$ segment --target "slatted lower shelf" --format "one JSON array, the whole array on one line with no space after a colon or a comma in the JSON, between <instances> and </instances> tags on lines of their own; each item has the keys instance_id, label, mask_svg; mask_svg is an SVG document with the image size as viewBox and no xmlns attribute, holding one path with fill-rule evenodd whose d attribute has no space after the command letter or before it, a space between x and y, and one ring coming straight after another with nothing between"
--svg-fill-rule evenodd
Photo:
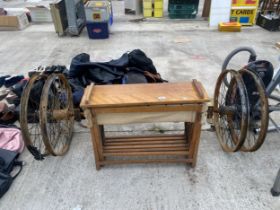
<instances>
[{"instance_id":1,"label":"slatted lower shelf","mask_svg":"<svg viewBox=\"0 0 280 210\"><path fill-rule=\"evenodd\" d=\"M142 160L109 160L102 161L101 160L100 165L108 165L125 164L131 163L133 164L150 163L192 163L193 159L146 159Z\"/></svg>"},{"instance_id":2,"label":"slatted lower shelf","mask_svg":"<svg viewBox=\"0 0 280 210\"><path fill-rule=\"evenodd\" d=\"M131 137L121 137L107 138L104 140L103 153L104 157L117 156L189 156L189 145L186 140L184 135L164 135L166 136L161 136ZM181 160L186 162L186 158Z\"/></svg>"}]
</instances>

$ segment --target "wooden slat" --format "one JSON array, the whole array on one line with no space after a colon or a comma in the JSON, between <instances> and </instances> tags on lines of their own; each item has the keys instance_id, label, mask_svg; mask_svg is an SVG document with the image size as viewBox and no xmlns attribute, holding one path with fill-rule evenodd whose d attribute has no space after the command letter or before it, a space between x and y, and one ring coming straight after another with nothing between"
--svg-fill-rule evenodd
<instances>
[{"instance_id":1,"label":"wooden slat","mask_svg":"<svg viewBox=\"0 0 280 210\"><path fill-rule=\"evenodd\" d=\"M106 138L106 142L107 140L110 141L118 140L125 141L140 141L138 140L145 141L150 141L165 140L182 139L184 139L184 135L170 135L166 134L168 135L159 135L141 136L126 136L108 137Z\"/></svg>"},{"instance_id":2,"label":"wooden slat","mask_svg":"<svg viewBox=\"0 0 280 210\"><path fill-rule=\"evenodd\" d=\"M113 146L132 145L171 145L186 144L187 140L186 142L185 136L181 135L174 135L162 136L157 135L159 136L150 136L142 137L138 136L134 137L117 137L109 138L105 139L104 144L106 146Z\"/></svg>"},{"instance_id":3,"label":"wooden slat","mask_svg":"<svg viewBox=\"0 0 280 210\"><path fill-rule=\"evenodd\" d=\"M208 96L205 90L203 89L204 98L198 97L197 92L194 88L191 82L185 82L181 83L167 83L145 84L138 84L116 85L95 85L91 94L95 97L90 97L90 100L88 104L85 103L86 99L82 100L81 107L125 107L129 106L152 105L181 104L188 104L208 102L209 100Z\"/></svg>"},{"instance_id":4,"label":"wooden slat","mask_svg":"<svg viewBox=\"0 0 280 210\"><path fill-rule=\"evenodd\" d=\"M170 148L170 150L171 150L176 147L176 148L180 147L178 148L187 148L187 144L158 144L142 145L141 144L135 145L130 145L124 144L122 145L108 145L104 146L104 150L122 149L126 149L141 148Z\"/></svg>"},{"instance_id":5,"label":"wooden slat","mask_svg":"<svg viewBox=\"0 0 280 210\"><path fill-rule=\"evenodd\" d=\"M102 154L106 157L113 156L166 156L170 155L175 156L189 155L189 152L187 151L162 151L158 152L123 152L119 153L115 152L105 152Z\"/></svg>"},{"instance_id":6,"label":"wooden slat","mask_svg":"<svg viewBox=\"0 0 280 210\"><path fill-rule=\"evenodd\" d=\"M108 150L104 150L105 153L118 153L123 154L125 152L139 152L137 153L142 152L158 152L165 153L165 151L170 152L178 151L183 152L184 152L188 149L187 148L183 148L180 147L176 148L171 148L173 149L167 148L138 148L124 149L126 150L122 149L117 149L111 150L113 149Z\"/></svg>"},{"instance_id":7,"label":"wooden slat","mask_svg":"<svg viewBox=\"0 0 280 210\"><path fill-rule=\"evenodd\" d=\"M191 163L192 161L192 159L182 159L176 158L178 159L154 159L136 160L109 160L101 161L100 164L103 165L108 165L125 164L136 164L153 163Z\"/></svg>"},{"instance_id":8,"label":"wooden slat","mask_svg":"<svg viewBox=\"0 0 280 210\"><path fill-rule=\"evenodd\" d=\"M106 140L104 145L106 146L110 145L111 146L130 145L149 145L153 144L151 145L158 144L162 145L171 144L186 144L186 140L172 140L168 141L164 140L165 141L142 141L126 142L128 141L121 142L123 141L117 142L106 142Z\"/></svg>"}]
</instances>

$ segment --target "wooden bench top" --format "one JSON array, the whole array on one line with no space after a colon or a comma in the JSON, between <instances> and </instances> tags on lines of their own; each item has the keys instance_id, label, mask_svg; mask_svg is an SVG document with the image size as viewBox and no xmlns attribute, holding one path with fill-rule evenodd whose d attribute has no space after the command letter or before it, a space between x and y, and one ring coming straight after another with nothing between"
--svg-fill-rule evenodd
<instances>
[{"instance_id":1,"label":"wooden bench top","mask_svg":"<svg viewBox=\"0 0 280 210\"><path fill-rule=\"evenodd\" d=\"M181 104L204 103L210 101L207 93L199 81L193 80L192 82L170 83L160 83L138 84L114 85L91 85L86 88L80 105L82 108L93 107L118 107L129 106L152 105L164 105Z\"/></svg>"}]
</instances>

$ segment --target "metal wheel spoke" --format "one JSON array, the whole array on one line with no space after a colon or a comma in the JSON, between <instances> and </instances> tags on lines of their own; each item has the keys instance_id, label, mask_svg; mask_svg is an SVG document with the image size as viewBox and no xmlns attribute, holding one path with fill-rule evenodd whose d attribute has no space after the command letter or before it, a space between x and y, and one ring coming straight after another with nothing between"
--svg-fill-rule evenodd
<instances>
[{"instance_id":1,"label":"metal wheel spoke","mask_svg":"<svg viewBox=\"0 0 280 210\"><path fill-rule=\"evenodd\" d=\"M239 71L244 81L248 94L248 98L250 106L249 117L250 117L250 121L248 129L247 134L246 140L241 150L247 152L251 152L255 151L260 148L264 141L266 136L268 125L269 116L268 109L268 101L265 92L264 86L260 77L256 74L246 69L243 69Z\"/></svg>"},{"instance_id":2,"label":"metal wheel spoke","mask_svg":"<svg viewBox=\"0 0 280 210\"><path fill-rule=\"evenodd\" d=\"M236 71L232 70L226 70L221 73L218 79L216 85L214 97L214 110L218 110L213 114L213 121L216 128L218 139L221 146L225 151L230 152L235 152L240 149L245 140L247 127L248 127L248 113L246 97L246 93L244 93L245 86L242 82L240 75ZM225 77L229 82L229 86L225 85Z\"/></svg>"},{"instance_id":3,"label":"metal wheel spoke","mask_svg":"<svg viewBox=\"0 0 280 210\"><path fill-rule=\"evenodd\" d=\"M35 158L35 159L42 160L42 157L46 155L46 151L45 146L42 141L41 130L40 128L38 112L40 104L40 91L41 91L40 87L43 88L43 85L46 79L46 75L36 75L31 77L28 82L23 91L20 103L20 125L25 143L25 144L30 152ZM35 92L38 94L35 96Z\"/></svg>"},{"instance_id":4,"label":"metal wheel spoke","mask_svg":"<svg viewBox=\"0 0 280 210\"><path fill-rule=\"evenodd\" d=\"M74 121L74 116L68 116L68 113L73 113L73 105L71 91L69 84L65 77L61 74L52 74L46 82L43 92L45 93L42 104L40 106L41 119L43 119L41 123L41 127L44 132L44 140L47 147L53 155L62 155L66 153L68 149L71 140ZM63 110L67 110L67 114L61 118L57 116L57 113L61 113Z\"/></svg>"}]
</instances>

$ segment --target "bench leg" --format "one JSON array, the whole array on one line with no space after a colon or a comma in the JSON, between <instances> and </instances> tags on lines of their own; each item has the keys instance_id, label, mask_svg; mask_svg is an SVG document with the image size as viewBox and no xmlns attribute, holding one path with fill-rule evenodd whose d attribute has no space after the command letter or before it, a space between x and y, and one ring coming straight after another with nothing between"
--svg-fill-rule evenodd
<instances>
[{"instance_id":1,"label":"bench leg","mask_svg":"<svg viewBox=\"0 0 280 210\"><path fill-rule=\"evenodd\" d=\"M96 112L92 111L92 129L91 135L92 133L92 139L94 147L95 159L96 157L98 161L96 161L96 169L99 170L101 166L100 162L104 161L103 150L103 135L104 127L97 124Z\"/></svg>"},{"instance_id":2,"label":"bench leg","mask_svg":"<svg viewBox=\"0 0 280 210\"><path fill-rule=\"evenodd\" d=\"M96 143L95 137L95 133L93 128L90 129L91 133L91 137L93 149L94 156L95 158L96 170L100 170L101 166L100 165L100 160L99 156L98 147Z\"/></svg>"},{"instance_id":3,"label":"bench leg","mask_svg":"<svg viewBox=\"0 0 280 210\"><path fill-rule=\"evenodd\" d=\"M192 163L191 166L194 167L196 166L198 150L200 140L201 126L201 113L196 113L196 116L192 131L192 133L190 145L190 158L192 159Z\"/></svg>"},{"instance_id":4,"label":"bench leg","mask_svg":"<svg viewBox=\"0 0 280 210\"><path fill-rule=\"evenodd\" d=\"M99 126L101 137L103 147L105 143L105 136L104 125L99 125Z\"/></svg>"},{"instance_id":5,"label":"bench leg","mask_svg":"<svg viewBox=\"0 0 280 210\"><path fill-rule=\"evenodd\" d=\"M188 122L183 123L185 124L184 134L186 141L186 143L190 144L192 138L193 128L194 126L193 125L195 124Z\"/></svg>"},{"instance_id":6,"label":"bench leg","mask_svg":"<svg viewBox=\"0 0 280 210\"><path fill-rule=\"evenodd\" d=\"M280 169L279 169L275 182L273 188L271 190L272 195L275 196L279 196L280 194Z\"/></svg>"}]
</instances>

